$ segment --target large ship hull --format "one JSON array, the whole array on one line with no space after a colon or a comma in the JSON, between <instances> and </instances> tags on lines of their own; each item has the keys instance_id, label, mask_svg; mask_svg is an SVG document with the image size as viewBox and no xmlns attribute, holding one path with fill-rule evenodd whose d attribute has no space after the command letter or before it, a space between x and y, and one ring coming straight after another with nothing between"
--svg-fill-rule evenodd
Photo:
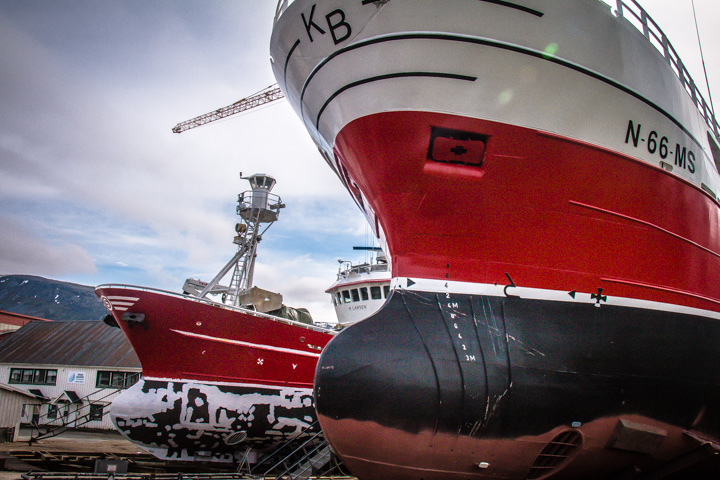
<instances>
[{"instance_id":1,"label":"large ship hull","mask_svg":"<svg viewBox=\"0 0 720 480\"><path fill-rule=\"evenodd\" d=\"M670 47L660 35L666 57L626 20L613 16L608 5L595 0L455 1L404 0L348 2L296 0L278 14L271 45L275 76L320 149L374 227L391 261L394 293L384 310L342 332L329 344L319 362L315 382L316 407L324 433L343 460L362 479L561 478L592 478L664 468L699 445L720 437L720 372L714 365L720 349L720 262L717 151L714 118L707 124L707 109L671 69Z\"/></svg>"},{"instance_id":2,"label":"large ship hull","mask_svg":"<svg viewBox=\"0 0 720 480\"><path fill-rule=\"evenodd\" d=\"M321 351L333 335L326 330L243 309L230 307L191 297L142 288L122 286L100 286L95 290L130 341L142 364L143 376L139 382L118 396L111 406L110 414L119 431L130 440L160 458L172 460L234 462L248 449L263 451L288 440L312 434L316 418L312 396L314 370Z\"/></svg>"},{"instance_id":3,"label":"large ship hull","mask_svg":"<svg viewBox=\"0 0 720 480\"><path fill-rule=\"evenodd\" d=\"M716 451L697 449L710 438L717 438L720 402L719 369L715 360L720 333L716 320L669 312L605 305L598 308L589 303L538 300L490 295L447 294L396 289L385 309L341 333L331 342L319 363L316 382L316 403L323 431L350 470L361 479L452 479L487 478L538 479L552 473L567 479L615 478L612 475L647 473L685 456L699 455L683 467L712 458ZM719 464L699 465L697 479L708 470L716 477Z\"/></svg>"}]
</instances>

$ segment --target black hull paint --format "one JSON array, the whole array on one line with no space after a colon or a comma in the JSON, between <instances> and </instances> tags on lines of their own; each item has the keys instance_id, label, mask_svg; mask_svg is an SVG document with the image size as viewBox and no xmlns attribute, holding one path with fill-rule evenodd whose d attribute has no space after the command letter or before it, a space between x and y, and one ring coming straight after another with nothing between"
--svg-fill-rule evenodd
<instances>
[{"instance_id":1,"label":"black hull paint","mask_svg":"<svg viewBox=\"0 0 720 480\"><path fill-rule=\"evenodd\" d=\"M591 304L397 290L379 313L343 331L326 347L318 364L315 381L316 408L326 435L352 470L362 478L374 478L375 467L381 464L399 478L478 478L504 475L510 478L528 478L528 470L550 437L563 430L577 431L584 441L574 460L557 466L572 472L574 465L593 465L594 458L603 461L583 478L620 471L638 464L652 470L695 447L688 434L720 438L720 361L720 321L663 311ZM617 436L620 421L636 426L622 435L639 435L639 441L618 449ZM481 472L482 450L493 451L493 462ZM396 445L377 438L407 437ZM520 450L499 446L509 441L521 445ZM500 467L504 460L516 463L511 467ZM348 439L355 433L362 438Z\"/></svg>"}]
</instances>

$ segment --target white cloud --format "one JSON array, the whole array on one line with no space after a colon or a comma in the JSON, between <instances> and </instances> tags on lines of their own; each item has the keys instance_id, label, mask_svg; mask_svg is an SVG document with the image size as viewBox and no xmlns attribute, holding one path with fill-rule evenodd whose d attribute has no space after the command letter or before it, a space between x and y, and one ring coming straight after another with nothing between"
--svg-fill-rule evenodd
<instances>
[{"instance_id":1,"label":"white cloud","mask_svg":"<svg viewBox=\"0 0 720 480\"><path fill-rule=\"evenodd\" d=\"M353 244L364 243L365 222L339 181L321 158L300 121L286 101L178 135L169 131L176 123L233 102L273 83L268 47L275 2L244 0L150 2L137 0L118 2L105 0L55 1L4 2L0 15L0 201L6 214L12 205L21 211L5 217L3 237L8 242L0 251L0 268L8 273L34 273L83 283L124 282L178 290L187 276L211 278L234 252L232 234L236 194L248 188L237 174L268 173L279 180L275 190L288 206L261 244L257 278L285 294L288 301L327 312L330 307L324 291L334 278L336 257L345 256ZM690 3L673 0L644 0L643 4L666 32L700 85L703 81ZM695 0L710 79L720 96L720 56L712 54L712 47L720 42L720 17L716 0Z\"/></svg>"},{"instance_id":2,"label":"white cloud","mask_svg":"<svg viewBox=\"0 0 720 480\"><path fill-rule=\"evenodd\" d=\"M17 220L53 239L63 234L91 252L100 269L97 275L81 277L88 282L122 280L177 290L187 274L211 272L233 254L234 199L249 186L237 174L265 172L278 178L277 194L292 200L288 211L299 212L297 217L284 214L282 220L294 234L276 238L277 247L304 231L316 236L331 228L362 220L332 172L327 168L286 101L241 117L178 135L169 131L175 123L234 101L274 82L266 50L275 6L260 2L216 2L211 5L188 1L168 3L113 2L37 5L31 1L0 13L0 103L0 201L24 203L29 216ZM319 201L342 204L342 221L328 209L330 219L307 211ZM74 275L73 269L51 271L55 275Z\"/></svg>"},{"instance_id":3,"label":"white cloud","mask_svg":"<svg viewBox=\"0 0 720 480\"><path fill-rule=\"evenodd\" d=\"M313 316L315 321L336 322L336 316L330 301L330 296L324 291L334 282L337 271L337 263L330 262L328 258L315 258L307 254L291 257L286 257L280 252L274 252L269 262L257 261L255 275L255 284L261 288L282 293L285 304L297 308L306 307ZM287 274L293 272L292 276Z\"/></svg>"},{"instance_id":4,"label":"white cloud","mask_svg":"<svg viewBox=\"0 0 720 480\"><path fill-rule=\"evenodd\" d=\"M60 240L51 242L45 239L5 216L0 216L0 272L37 275L82 274L94 273L97 269L89 253L82 247L74 243Z\"/></svg>"}]
</instances>

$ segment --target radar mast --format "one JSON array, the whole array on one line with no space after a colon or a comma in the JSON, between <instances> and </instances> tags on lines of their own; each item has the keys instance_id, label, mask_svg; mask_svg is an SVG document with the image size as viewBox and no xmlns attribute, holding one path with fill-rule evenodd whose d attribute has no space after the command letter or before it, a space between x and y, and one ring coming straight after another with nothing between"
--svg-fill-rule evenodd
<instances>
[{"instance_id":1,"label":"radar mast","mask_svg":"<svg viewBox=\"0 0 720 480\"><path fill-rule=\"evenodd\" d=\"M222 304L234 306L252 306L256 309L262 311L274 310L278 303L282 305L282 296L271 292L262 291L261 300L254 298L253 290L260 290L253 286L253 277L258 244L267 230L279 217L279 210L285 207L280 197L271 192L276 183L275 177L264 174L255 174L245 177L240 172L240 178L249 182L252 189L239 194L236 210L240 220L235 227L236 234L233 241L237 246L237 252L209 283L193 279L186 280L182 291L204 299L209 295L221 295ZM228 287L219 283L232 271Z\"/></svg>"}]
</instances>

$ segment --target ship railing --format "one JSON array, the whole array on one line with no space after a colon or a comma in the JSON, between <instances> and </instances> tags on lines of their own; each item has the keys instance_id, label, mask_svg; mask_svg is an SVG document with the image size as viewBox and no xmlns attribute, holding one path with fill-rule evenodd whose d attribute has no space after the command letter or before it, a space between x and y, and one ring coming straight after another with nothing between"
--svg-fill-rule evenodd
<instances>
[{"instance_id":1,"label":"ship railing","mask_svg":"<svg viewBox=\"0 0 720 480\"><path fill-rule=\"evenodd\" d=\"M388 264L381 264L367 264L353 265L348 268L341 270L338 274L338 278L344 278L354 273L361 274L365 273L382 272L389 272Z\"/></svg>"},{"instance_id":2,"label":"ship railing","mask_svg":"<svg viewBox=\"0 0 720 480\"><path fill-rule=\"evenodd\" d=\"M663 56L692 100L700 114L717 137L720 138L720 125L717 120L712 105L707 102L695 83L680 57L668 38L659 26L641 6L636 0L615 0L617 16L626 20L638 30ZM294 0L279 0L277 5L275 18L276 22ZM613 0L604 0L609 4Z\"/></svg>"},{"instance_id":3,"label":"ship railing","mask_svg":"<svg viewBox=\"0 0 720 480\"><path fill-rule=\"evenodd\" d=\"M266 191L256 191L250 190L239 194L237 210L254 209L266 209L276 211L278 211L285 206L278 195L270 193Z\"/></svg>"},{"instance_id":4,"label":"ship railing","mask_svg":"<svg viewBox=\"0 0 720 480\"><path fill-rule=\"evenodd\" d=\"M212 306L218 308L235 311L248 315L264 318L273 321L292 325L310 330L332 334L336 333L329 329L292 320L240 307L225 304L208 299L196 297L192 295L186 295L164 290L146 287L132 285L118 284L104 284L96 287L96 289L106 288L121 289L127 290L129 289L153 293L159 293L188 301L192 301Z\"/></svg>"},{"instance_id":5,"label":"ship railing","mask_svg":"<svg viewBox=\"0 0 720 480\"><path fill-rule=\"evenodd\" d=\"M293 3L294 0L279 0L276 8L276 12L274 22L277 23L277 21L287 8L288 8L289 4Z\"/></svg>"},{"instance_id":6,"label":"ship railing","mask_svg":"<svg viewBox=\"0 0 720 480\"><path fill-rule=\"evenodd\" d=\"M715 135L720 139L720 125L716 119L712 105L708 104L677 52L661 28L639 4L636 0L616 0L616 16L624 19L638 30L661 54L665 60L670 66L695 105L699 112Z\"/></svg>"}]
</instances>

